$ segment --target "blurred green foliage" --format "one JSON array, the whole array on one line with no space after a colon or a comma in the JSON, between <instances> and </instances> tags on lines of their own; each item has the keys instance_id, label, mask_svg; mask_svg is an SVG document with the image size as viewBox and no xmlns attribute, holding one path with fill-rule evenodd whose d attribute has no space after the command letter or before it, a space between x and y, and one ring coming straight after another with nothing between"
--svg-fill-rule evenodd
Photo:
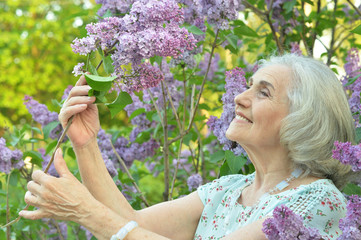
<instances>
[{"instance_id":1,"label":"blurred green foliage","mask_svg":"<svg viewBox=\"0 0 361 240\"><path fill-rule=\"evenodd\" d=\"M6 0L0 2L0 30L1 34L0 41L0 85L2 90L0 96L0 126L23 123L31 118L23 104L24 95L31 95L40 102L49 106L50 110L58 110L51 103L51 99L60 99L66 86L75 84L76 79L72 74L73 67L78 62L83 61L82 57L73 53L69 44L77 37L81 37L86 34L84 26L91 21L95 21L97 8L96 4L88 1L58 0Z\"/></svg>"}]
</instances>

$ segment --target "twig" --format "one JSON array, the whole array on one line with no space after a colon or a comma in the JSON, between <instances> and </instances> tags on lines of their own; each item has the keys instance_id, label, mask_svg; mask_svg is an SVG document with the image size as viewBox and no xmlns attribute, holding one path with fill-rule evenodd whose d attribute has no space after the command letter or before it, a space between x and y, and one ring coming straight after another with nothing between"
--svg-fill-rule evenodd
<instances>
[{"instance_id":1,"label":"twig","mask_svg":"<svg viewBox=\"0 0 361 240\"><path fill-rule=\"evenodd\" d=\"M11 172L10 172L8 176L6 188L6 222L8 223L10 220L10 216L9 199L9 187ZM7 240L10 240L11 238L10 234L11 232L11 227L9 224L6 228L6 232L7 232L6 234Z\"/></svg>"},{"instance_id":2,"label":"twig","mask_svg":"<svg viewBox=\"0 0 361 240\"><path fill-rule=\"evenodd\" d=\"M171 183L170 197L171 201L173 198L173 192L176 179L178 170L180 163L180 158L183 141L183 137L180 141L178 153L177 162L174 172L173 176L172 185Z\"/></svg>"},{"instance_id":3,"label":"twig","mask_svg":"<svg viewBox=\"0 0 361 240\"><path fill-rule=\"evenodd\" d=\"M164 184L165 184L164 188L163 197L164 201L168 201L169 199L169 153L168 130L167 110L166 98L165 94L164 85L162 81L161 83L164 109L163 120L163 127L164 141L163 146L164 174Z\"/></svg>"},{"instance_id":4,"label":"twig","mask_svg":"<svg viewBox=\"0 0 361 240\"><path fill-rule=\"evenodd\" d=\"M334 51L335 37L335 26L334 26L331 31L331 38L330 45L328 53L328 56L326 65L329 66L330 66L331 62L331 59L335 50ZM336 16L335 13L336 15L337 5L337 0L334 0L334 5L333 18L334 22L336 20Z\"/></svg>"},{"instance_id":5,"label":"twig","mask_svg":"<svg viewBox=\"0 0 361 240\"><path fill-rule=\"evenodd\" d=\"M357 8L351 1L352 0L347 0L347 1L354 9L361 17L361 13L360 9Z\"/></svg>"},{"instance_id":6,"label":"twig","mask_svg":"<svg viewBox=\"0 0 361 240\"><path fill-rule=\"evenodd\" d=\"M165 80L163 81L162 82L164 83L168 98L171 105L171 107L175 116L178 126L181 132L182 128L179 118L177 111L175 108L170 92Z\"/></svg>"},{"instance_id":7,"label":"twig","mask_svg":"<svg viewBox=\"0 0 361 240\"><path fill-rule=\"evenodd\" d=\"M147 91L152 101L153 105L155 108L159 118L160 118L160 122L163 128L164 126L163 119L160 111L158 107L152 94L148 88Z\"/></svg>"},{"instance_id":8,"label":"twig","mask_svg":"<svg viewBox=\"0 0 361 240\"><path fill-rule=\"evenodd\" d=\"M140 198L147 207L149 207L149 204L145 198L144 195L137 185L135 180L132 176L127 167L124 161L117 152L112 142L110 141L111 146L119 162L122 166L124 170L128 176L131 181L133 185L136 189L139 194L140 194Z\"/></svg>"}]
</instances>

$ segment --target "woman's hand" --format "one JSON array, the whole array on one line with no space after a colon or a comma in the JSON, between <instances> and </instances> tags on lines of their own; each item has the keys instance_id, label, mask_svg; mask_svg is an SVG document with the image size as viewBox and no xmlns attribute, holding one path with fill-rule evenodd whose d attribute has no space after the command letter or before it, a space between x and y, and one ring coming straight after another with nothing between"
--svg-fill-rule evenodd
<instances>
[{"instance_id":1,"label":"woman's hand","mask_svg":"<svg viewBox=\"0 0 361 240\"><path fill-rule=\"evenodd\" d=\"M30 219L51 218L61 220L74 221L79 223L90 215L92 209L97 208L100 204L90 193L72 174L69 170L63 158L61 149L60 148L56 151L54 162L55 168L59 174L59 178L51 176L39 170L34 172L32 176L33 180L28 183L28 191L25 195L25 202L30 205L37 207L39 209L32 211L24 210L19 213L20 216Z\"/></svg>"},{"instance_id":2,"label":"woman's hand","mask_svg":"<svg viewBox=\"0 0 361 240\"><path fill-rule=\"evenodd\" d=\"M98 132L100 127L97 107L94 103L96 97L89 97L88 92L90 89L86 82L85 76L83 74L80 78L76 84L70 92L68 97L64 103L59 115L59 120L64 129L67 124L70 117L75 115L71 125L67 133L68 136L72 142L74 147L81 147L86 145L92 138L96 138Z\"/></svg>"}]
</instances>

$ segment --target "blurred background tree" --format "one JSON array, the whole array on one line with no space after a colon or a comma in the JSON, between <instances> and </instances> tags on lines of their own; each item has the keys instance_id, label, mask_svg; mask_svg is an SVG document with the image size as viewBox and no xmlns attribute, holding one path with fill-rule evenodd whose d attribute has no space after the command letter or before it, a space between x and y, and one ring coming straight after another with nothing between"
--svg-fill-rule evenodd
<instances>
[{"instance_id":1,"label":"blurred background tree","mask_svg":"<svg viewBox=\"0 0 361 240\"><path fill-rule=\"evenodd\" d=\"M59 109L51 104L51 99L60 99L66 86L76 82L76 78L71 74L75 63L80 61L81 56L74 54L71 49L70 44L76 37L81 37L86 33L84 27L87 23L96 20L96 4L90 1L76 0L3 0L0 3L0 30L1 34L0 41L0 80L1 90L0 99L0 126L9 126L29 121L31 117L23 104L24 95L30 95L47 105L52 110Z\"/></svg>"}]
</instances>

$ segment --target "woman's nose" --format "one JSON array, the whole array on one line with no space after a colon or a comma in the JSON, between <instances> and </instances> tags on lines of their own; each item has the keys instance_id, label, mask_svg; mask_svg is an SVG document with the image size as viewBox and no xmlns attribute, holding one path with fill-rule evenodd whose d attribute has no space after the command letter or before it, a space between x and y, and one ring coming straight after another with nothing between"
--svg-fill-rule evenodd
<instances>
[{"instance_id":1,"label":"woman's nose","mask_svg":"<svg viewBox=\"0 0 361 240\"><path fill-rule=\"evenodd\" d=\"M251 103L250 92L251 91L247 90L242 93L237 95L234 100L236 105L240 106L244 108L247 108L251 106Z\"/></svg>"}]
</instances>

